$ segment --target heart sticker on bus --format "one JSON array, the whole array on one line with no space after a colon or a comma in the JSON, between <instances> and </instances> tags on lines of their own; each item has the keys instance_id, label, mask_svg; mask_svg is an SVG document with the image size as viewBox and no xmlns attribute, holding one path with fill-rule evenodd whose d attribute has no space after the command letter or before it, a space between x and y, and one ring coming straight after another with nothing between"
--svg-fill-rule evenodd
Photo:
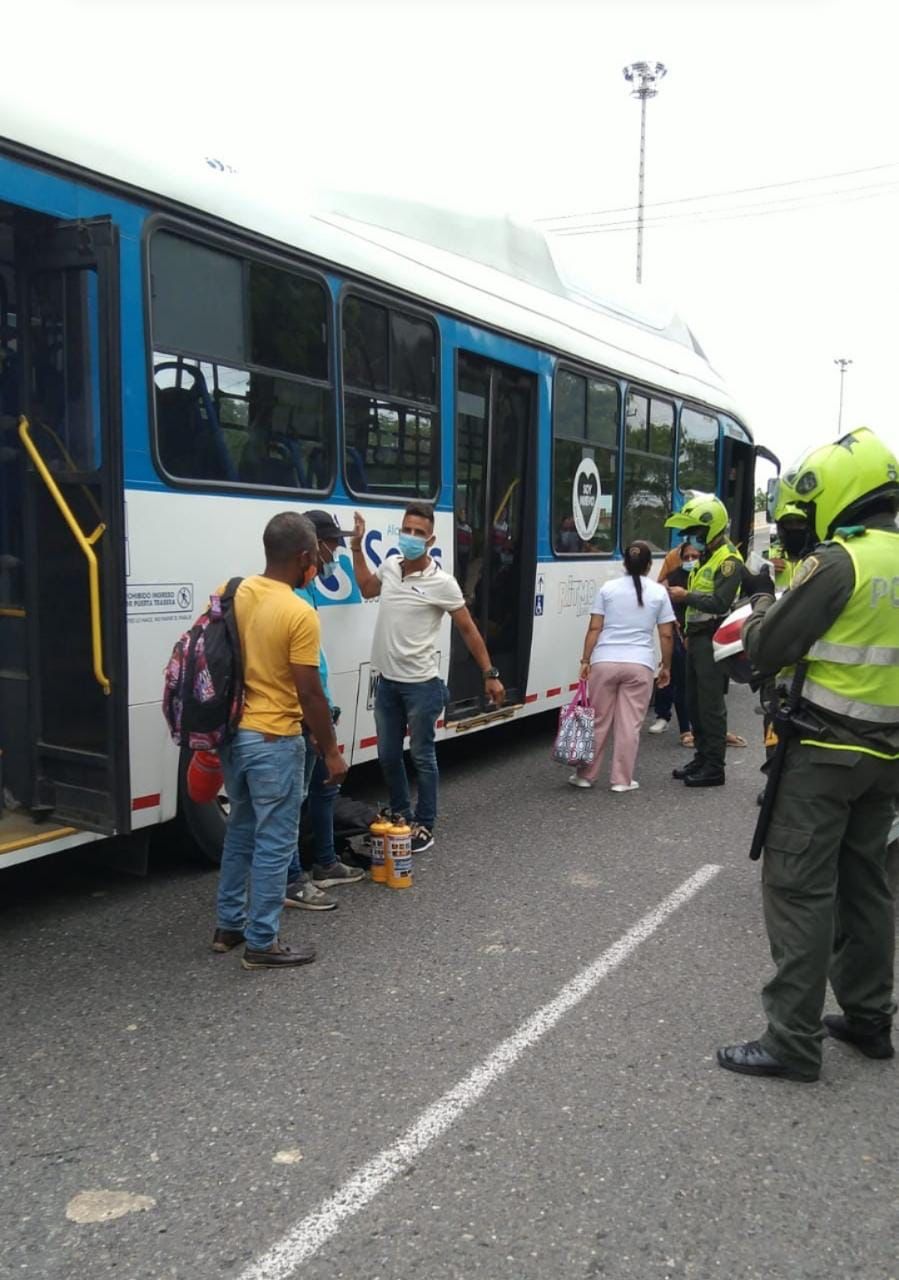
<instances>
[{"instance_id":1,"label":"heart sticker on bus","mask_svg":"<svg viewBox=\"0 0 899 1280\"><path fill-rule=\"evenodd\" d=\"M585 542L591 541L597 529L601 511L601 482L598 468L592 459L584 457L578 466L574 476L572 496L572 511L578 536Z\"/></svg>"}]
</instances>

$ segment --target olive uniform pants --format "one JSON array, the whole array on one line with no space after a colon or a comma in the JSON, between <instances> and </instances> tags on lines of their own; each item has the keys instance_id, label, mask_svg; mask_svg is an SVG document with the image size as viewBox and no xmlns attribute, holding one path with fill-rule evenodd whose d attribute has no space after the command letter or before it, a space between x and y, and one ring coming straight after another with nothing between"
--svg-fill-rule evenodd
<instances>
[{"instance_id":1,"label":"olive uniform pants","mask_svg":"<svg viewBox=\"0 0 899 1280\"><path fill-rule=\"evenodd\" d=\"M783 1063L807 1073L817 1072L821 1063L822 1013L828 976L843 1013L864 1032L889 1026L896 1007L892 997L895 932L894 906L887 875L887 840L899 787L899 762L882 760L862 752L806 746L794 739L789 744L765 847L762 874L764 916L776 975L764 988L762 998L769 1025L761 1044Z\"/></svg>"},{"instance_id":2,"label":"olive uniform pants","mask_svg":"<svg viewBox=\"0 0 899 1280\"><path fill-rule=\"evenodd\" d=\"M686 680L688 712L692 727L696 754L706 768L723 771L725 767L727 723L725 696L725 672L722 664L714 663L712 633L704 634L689 634L686 643Z\"/></svg>"}]
</instances>

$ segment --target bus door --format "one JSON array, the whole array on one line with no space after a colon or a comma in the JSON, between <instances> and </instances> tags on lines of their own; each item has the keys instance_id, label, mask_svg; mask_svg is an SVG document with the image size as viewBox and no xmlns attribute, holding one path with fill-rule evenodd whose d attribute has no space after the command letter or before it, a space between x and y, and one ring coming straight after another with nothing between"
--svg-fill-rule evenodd
<instances>
[{"instance_id":1,"label":"bus door","mask_svg":"<svg viewBox=\"0 0 899 1280\"><path fill-rule=\"evenodd\" d=\"M124 551L119 372L118 232L108 218L64 223L20 211L14 220L16 360L19 368L17 413L3 416L5 457L14 452L21 490L15 557L24 645L20 658L28 695L16 707L17 724L2 724L4 763L11 761L18 802L37 819L106 834L130 829L124 627Z\"/></svg>"},{"instance_id":2,"label":"bus door","mask_svg":"<svg viewBox=\"0 0 899 1280\"><path fill-rule=\"evenodd\" d=\"M534 442L537 401L536 375L461 351L458 356L456 395L456 455L455 570L467 604L506 687L508 705L522 703L526 694L532 629L536 546ZM482 676L457 631L453 630L450 660L448 718L459 719L485 710Z\"/></svg>"}]
</instances>

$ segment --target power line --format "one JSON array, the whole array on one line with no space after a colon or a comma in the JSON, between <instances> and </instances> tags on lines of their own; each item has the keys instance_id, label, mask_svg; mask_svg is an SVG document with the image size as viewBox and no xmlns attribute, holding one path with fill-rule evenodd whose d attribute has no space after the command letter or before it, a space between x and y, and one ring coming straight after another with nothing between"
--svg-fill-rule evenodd
<instances>
[{"instance_id":1,"label":"power line","mask_svg":"<svg viewBox=\"0 0 899 1280\"><path fill-rule=\"evenodd\" d=\"M645 205L646 208L657 208L712 199L719 199L734 195L751 194L757 192L871 173L899 167L899 161L857 169L837 172L828 174L717 192L653 202ZM633 205L605 209L534 218L536 223L557 222L584 218L601 217L617 213L631 213L638 207Z\"/></svg>"},{"instance_id":2,"label":"power line","mask_svg":"<svg viewBox=\"0 0 899 1280\"><path fill-rule=\"evenodd\" d=\"M882 198L899 193L899 180L893 183L827 193L826 197L822 193L775 202L762 202L755 204L669 215L663 215L647 220L647 225L663 228L677 222L709 223L815 210L863 200ZM569 238L577 236L629 232L637 226L635 220L614 223L602 223L591 226L568 228L548 228L546 234L559 238ZM796 203L801 199L808 201L812 202Z\"/></svg>"}]
</instances>

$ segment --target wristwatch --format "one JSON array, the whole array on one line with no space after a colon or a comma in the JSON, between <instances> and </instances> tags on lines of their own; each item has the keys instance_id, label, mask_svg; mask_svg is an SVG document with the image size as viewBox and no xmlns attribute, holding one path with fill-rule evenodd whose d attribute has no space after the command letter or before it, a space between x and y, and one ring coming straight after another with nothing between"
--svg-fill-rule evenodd
<instances>
[{"instance_id":1,"label":"wristwatch","mask_svg":"<svg viewBox=\"0 0 899 1280\"><path fill-rule=\"evenodd\" d=\"M486 670L481 673L484 680L495 680L499 679L499 670L495 667L491 666Z\"/></svg>"}]
</instances>

